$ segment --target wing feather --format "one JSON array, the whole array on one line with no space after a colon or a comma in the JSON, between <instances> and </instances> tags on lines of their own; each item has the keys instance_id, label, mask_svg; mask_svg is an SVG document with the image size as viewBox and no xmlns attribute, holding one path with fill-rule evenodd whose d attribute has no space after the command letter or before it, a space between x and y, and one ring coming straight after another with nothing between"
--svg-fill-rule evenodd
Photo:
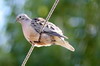
<instances>
[{"instance_id":1,"label":"wing feather","mask_svg":"<svg viewBox=\"0 0 100 66\"><path fill-rule=\"evenodd\" d=\"M49 35L61 37L68 39L68 37L64 36L60 28L57 27L57 26L50 22L47 22L45 27L43 31L43 32L48 34ZM36 18L32 20L31 24L32 28L33 26L34 28L37 32L39 32L45 21L45 19L41 18Z\"/></svg>"}]
</instances>

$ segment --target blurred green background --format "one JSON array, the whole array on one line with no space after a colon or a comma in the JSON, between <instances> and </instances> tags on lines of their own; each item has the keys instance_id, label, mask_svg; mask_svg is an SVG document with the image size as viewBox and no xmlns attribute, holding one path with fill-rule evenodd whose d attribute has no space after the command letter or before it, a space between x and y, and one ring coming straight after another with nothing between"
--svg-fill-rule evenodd
<instances>
[{"instance_id":1,"label":"blurred green background","mask_svg":"<svg viewBox=\"0 0 100 66\"><path fill-rule=\"evenodd\" d=\"M100 66L100 0L60 0L60 1L51 18L50 19L51 23L52 22L61 28L64 33L64 35L68 36L70 38L66 41L69 41L71 45L73 45L76 50L75 52L72 52L62 47L54 45L47 47L35 48L26 66ZM26 55L28 51L31 46L26 40L23 35L22 31L21 26L17 21L16 23L16 16L21 13L24 13L30 16L31 18L40 17L46 18L47 15L53 4L55 0L0 0L0 66L20 66Z\"/></svg>"}]
</instances>

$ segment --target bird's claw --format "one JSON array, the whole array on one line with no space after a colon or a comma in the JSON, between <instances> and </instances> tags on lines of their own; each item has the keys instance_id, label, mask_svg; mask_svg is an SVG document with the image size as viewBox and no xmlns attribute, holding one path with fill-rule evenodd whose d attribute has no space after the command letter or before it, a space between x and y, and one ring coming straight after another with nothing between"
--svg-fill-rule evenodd
<instances>
[{"instance_id":1,"label":"bird's claw","mask_svg":"<svg viewBox=\"0 0 100 66\"><path fill-rule=\"evenodd\" d=\"M40 43L40 41L34 41L34 43Z\"/></svg>"}]
</instances>

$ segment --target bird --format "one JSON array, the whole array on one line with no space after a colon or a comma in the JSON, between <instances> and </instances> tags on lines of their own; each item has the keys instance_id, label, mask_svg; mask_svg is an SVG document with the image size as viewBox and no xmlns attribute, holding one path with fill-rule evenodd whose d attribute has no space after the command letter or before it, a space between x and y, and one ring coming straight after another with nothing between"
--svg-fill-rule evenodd
<instances>
[{"instance_id":1,"label":"bird","mask_svg":"<svg viewBox=\"0 0 100 66\"><path fill-rule=\"evenodd\" d=\"M45 26L42 32L39 32L42 30L40 30L43 26L44 25L46 20L45 19L40 17L31 19L31 18L27 16L29 15L24 14L19 14L16 18L17 22L19 22L21 24L23 33L26 39L29 43L34 45L36 47L49 46L54 45L58 45L63 47L66 48L71 51L75 51L74 47L70 45L68 41L66 41L64 40L69 38L65 36L64 37L62 30L58 27L52 23L48 21L47 21Z\"/></svg>"}]
</instances>

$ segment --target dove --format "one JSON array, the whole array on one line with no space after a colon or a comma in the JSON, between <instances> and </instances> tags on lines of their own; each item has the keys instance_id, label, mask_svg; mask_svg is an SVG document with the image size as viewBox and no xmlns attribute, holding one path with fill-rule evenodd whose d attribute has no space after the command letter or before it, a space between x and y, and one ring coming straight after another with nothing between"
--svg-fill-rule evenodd
<instances>
[{"instance_id":1,"label":"dove","mask_svg":"<svg viewBox=\"0 0 100 66\"><path fill-rule=\"evenodd\" d=\"M38 17L40 18L36 18L32 19L25 14L19 14L16 18L17 22L19 22L21 24L23 33L26 39L29 43L34 45L35 47L50 46L54 44L57 45L64 47L71 51L75 51L75 50L69 43L69 42L64 40L64 39L68 39L68 37L64 36L62 30L58 27L52 23L48 21L47 21L45 26L42 32L40 34L40 31L44 24L46 20L45 19Z\"/></svg>"}]
</instances>

